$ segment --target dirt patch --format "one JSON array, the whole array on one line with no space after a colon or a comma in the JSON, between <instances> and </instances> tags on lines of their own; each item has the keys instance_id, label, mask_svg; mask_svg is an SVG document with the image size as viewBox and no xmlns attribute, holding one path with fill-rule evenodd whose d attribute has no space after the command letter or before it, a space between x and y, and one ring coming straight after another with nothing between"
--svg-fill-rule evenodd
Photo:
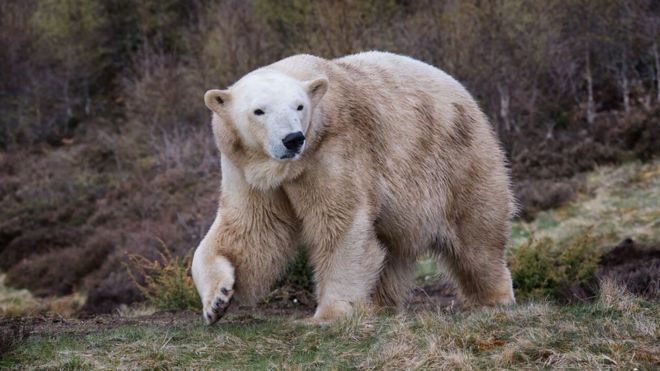
<instances>
[{"instance_id":1,"label":"dirt patch","mask_svg":"<svg viewBox=\"0 0 660 371\"><path fill-rule=\"evenodd\" d=\"M632 238L626 238L602 257L597 273L598 280L611 279L624 286L632 293L645 296L654 299L660 299L660 245L646 245L635 242Z\"/></svg>"},{"instance_id":2,"label":"dirt patch","mask_svg":"<svg viewBox=\"0 0 660 371\"><path fill-rule=\"evenodd\" d=\"M452 311L460 306L459 300L456 295L456 289L452 284L446 281L440 281L426 284L416 287L413 292L413 295L408 306L408 310L415 312L445 310Z\"/></svg>"},{"instance_id":3,"label":"dirt patch","mask_svg":"<svg viewBox=\"0 0 660 371\"><path fill-rule=\"evenodd\" d=\"M14 317L8 317L4 318L0 318L0 355L6 353L31 334L33 330L30 319Z\"/></svg>"},{"instance_id":4,"label":"dirt patch","mask_svg":"<svg viewBox=\"0 0 660 371\"><path fill-rule=\"evenodd\" d=\"M25 317L10 321L0 322L0 333L10 331L10 327L19 322L26 329L25 336L37 335L85 334L112 329L124 326L147 327L159 326L166 327L178 324L198 322L201 326L204 322L200 312L188 311L164 312L159 312L151 315L129 318L111 314L94 315L78 318L65 318L54 316L41 316ZM264 306L253 307L243 306L234 306L228 315L222 319L218 325L229 324L245 324L254 323L260 317L285 317L302 318L313 315L313 309L302 307L295 308Z\"/></svg>"}]
</instances>

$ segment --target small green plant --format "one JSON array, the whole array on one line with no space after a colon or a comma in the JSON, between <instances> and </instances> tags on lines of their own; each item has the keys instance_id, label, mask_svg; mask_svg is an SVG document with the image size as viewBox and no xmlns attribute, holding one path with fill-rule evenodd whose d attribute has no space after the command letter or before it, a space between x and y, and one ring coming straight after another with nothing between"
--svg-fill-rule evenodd
<instances>
[{"instance_id":1,"label":"small green plant","mask_svg":"<svg viewBox=\"0 0 660 371\"><path fill-rule=\"evenodd\" d=\"M175 256L163 245L159 260L152 260L140 255L130 255L129 271L132 279L139 289L149 304L160 310L183 310L187 309L196 310L201 309L200 300L190 273L192 258L192 250L182 257Z\"/></svg>"},{"instance_id":2,"label":"small green plant","mask_svg":"<svg viewBox=\"0 0 660 371\"><path fill-rule=\"evenodd\" d=\"M558 244L550 238L544 238L537 241L532 234L525 243L513 250L510 256L510 266L517 297L522 300L544 298L550 298L564 301L574 299L571 293L576 289L587 290L593 285L595 278L595 273L601 254L597 248L590 228L583 233L569 240L564 244Z\"/></svg>"},{"instance_id":3,"label":"small green plant","mask_svg":"<svg viewBox=\"0 0 660 371\"><path fill-rule=\"evenodd\" d=\"M265 302L272 303L278 303L287 306L292 304L295 306L301 304L305 306L314 306L314 297L313 293L314 289L313 271L308 262L309 259L307 251L303 248L299 253L295 259L288 265L287 269L280 279L275 283L273 291L265 298Z\"/></svg>"}]
</instances>

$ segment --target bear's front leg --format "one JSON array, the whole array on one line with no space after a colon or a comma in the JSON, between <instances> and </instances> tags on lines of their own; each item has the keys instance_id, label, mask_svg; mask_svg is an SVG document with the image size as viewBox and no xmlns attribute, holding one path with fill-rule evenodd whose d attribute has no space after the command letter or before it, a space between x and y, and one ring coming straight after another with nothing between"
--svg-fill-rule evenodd
<instances>
[{"instance_id":1,"label":"bear's front leg","mask_svg":"<svg viewBox=\"0 0 660 371\"><path fill-rule=\"evenodd\" d=\"M367 216L366 209L357 211L354 218L344 233L337 233L338 240L326 239L313 244L311 258L316 273L318 306L312 319L317 322L331 321L350 315L353 311L356 305L368 304L383 265L386 252L376 237L371 220ZM333 232L324 231L332 236Z\"/></svg>"},{"instance_id":2,"label":"bear's front leg","mask_svg":"<svg viewBox=\"0 0 660 371\"><path fill-rule=\"evenodd\" d=\"M213 324L225 313L230 303L233 293L235 278L235 272L233 264L226 257L219 254L218 246L221 221L220 215L218 215L215 220L209 231L196 250L193 259L191 268L193 280L196 286L202 302L203 308L203 316L207 324Z\"/></svg>"},{"instance_id":3,"label":"bear's front leg","mask_svg":"<svg viewBox=\"0 0 660 371\"><path fill-rule=\"evenodd\" d=\"M253 304L269 292L275 280L281 275L287 264L296 254L295 237L296 233L295 218L287 197L281 190L260 191L252 189L245 181L242 174L223 156L222 161L222 190L217 217L209 231L196 250L192 264L192 276L202 301L204 319L211 325L223 315L232 299L244 304Z\"/></svg>"}]
</instances>

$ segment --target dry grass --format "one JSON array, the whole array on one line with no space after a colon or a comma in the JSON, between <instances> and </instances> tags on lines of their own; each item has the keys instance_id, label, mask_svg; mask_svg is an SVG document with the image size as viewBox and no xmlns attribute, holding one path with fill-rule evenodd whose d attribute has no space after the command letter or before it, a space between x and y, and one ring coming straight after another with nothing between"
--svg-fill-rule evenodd
<instances>
[{"instance_id":1,"label":"dry grass","mask_svg":"<svg viewBox=\"0 0 660 371\"><path fill-rule=\"evenodd\" d=\"M293 318L240 314L230 315L214 327L205 327L198 316L186 316L164 323L146 318L137 325L122 325L108 329L87 329L81 334L74 329L51 335L44 333L32 336L7 353L0 363L0 367L63 368L72 364L90 368L145 368L318 369L356 368L363 369L440 369L563 368L598 369L606 368L651 369L660 361L660 349L657 335L660 312L657 304L631 295L615 284L606 282L599 300L590 305L557 306L549 303L531 303L509 308L489 308L454 314L433 311L393 316L360 310L352 317L334 324L322 326L302 324Z\"/></svg>"},{"instance_id":2,"label":"dry grass","mask_svg":"<svg viewBox=\"0 0 660 371\"><path fill-rule=\"evenodd\" d=\"M37 298L27 289L16 289L6 286L5 281L6 275L0 273L0 317L17 317L49 313L63 317L71 317L77 315L82 307L86 299L85 295L78 292L62 296L43 299Z\"/></svg>"},{"instance_id":3,"label":"dry grass","mask_svg":"<svg viewBox=\"0 0 660 371\"><path fill-rule=\"evenodd\" d=\"M590 227L594 237L602 245L615 244L628 235L640 241L660 241L660 160L656 159L647 163L632 162L617 166L600 167L587 175L585 191L578 196L576 200L560 208L540 213L533 222L517 221L514 225L512 246L520 246L533 233L539 238L548 237L560 242L580 234Z\"/></svg>"},{"instance_id":4,"label":"dry grass","mask_svg":"<svg viewBox=\"0 0 660 371\"><path fill-rule=\"evenodd\" d=\"M39 305L39 303L27 289L14 289L6 286L5 281L6 275L2 274L0 276L0 316L13 316L24 315L34 311Z\"/></svg>"}]
</instances>

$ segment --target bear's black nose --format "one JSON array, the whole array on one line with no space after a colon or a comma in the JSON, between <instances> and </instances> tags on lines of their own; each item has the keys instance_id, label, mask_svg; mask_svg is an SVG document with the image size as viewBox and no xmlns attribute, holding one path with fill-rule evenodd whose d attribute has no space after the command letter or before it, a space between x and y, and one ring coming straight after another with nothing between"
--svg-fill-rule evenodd
<instances>
[{"instance_id":1,"label":"bear's black nose","mask_svg":"<svg viewBox=\"0 0 660 371\"><path fill-rule=\"evenodd\" d=\"M285 136L282 141L283 145L289 150L293 151L297 151L301 147L304 142L305 138L302 132L298 131L300 132L291 133Z\"/></svg>"}]
</instances>

